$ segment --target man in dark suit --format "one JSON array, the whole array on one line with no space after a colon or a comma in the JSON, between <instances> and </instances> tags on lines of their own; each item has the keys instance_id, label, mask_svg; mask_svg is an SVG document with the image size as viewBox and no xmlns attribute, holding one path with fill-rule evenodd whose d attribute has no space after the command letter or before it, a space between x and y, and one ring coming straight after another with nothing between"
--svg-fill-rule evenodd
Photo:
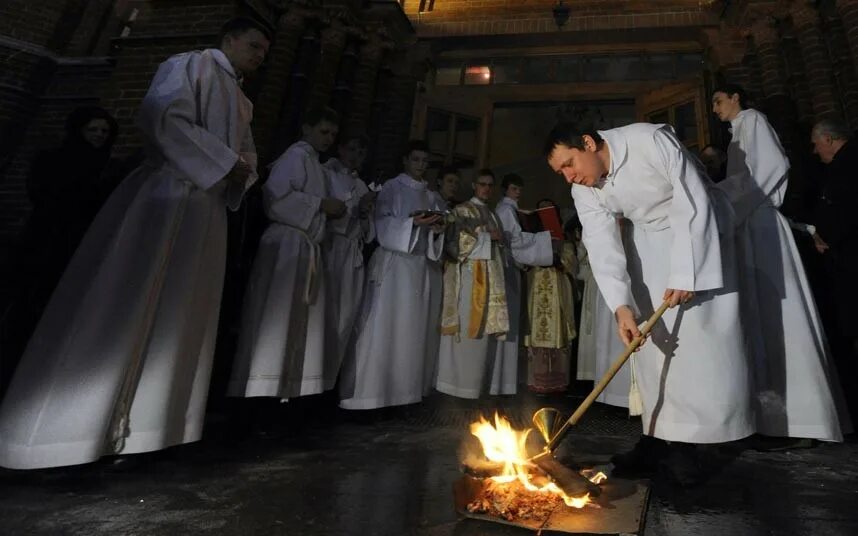
<instances>
[{"instance_id":1,"label":"man in dark suit","mask_svg":"<svg viewBox=\"0 0 858 536\"><path fill-rule=\"evenodd\" d=\"M858 263L858 220L855 216L855 201L858 197L858 141L853 140L853 133L844 122L836 120L821 120L813 126L811 137L814 152L826 166L826 171L821 195L816 204L814 216L816 231L813 238L817 251L822 254L828 282L832 322L828 333L834 352L853 421L858 417L858 333L856 308L858 304L858 278L855 274Z\"/></svg>"}]
</instances>

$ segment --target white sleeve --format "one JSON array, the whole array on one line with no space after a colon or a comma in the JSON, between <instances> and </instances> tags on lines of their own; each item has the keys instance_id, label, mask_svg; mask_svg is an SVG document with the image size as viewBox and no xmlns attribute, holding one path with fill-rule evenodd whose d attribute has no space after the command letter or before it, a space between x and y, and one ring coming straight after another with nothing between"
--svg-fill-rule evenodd
<instances>
[{"instance_id":1,"label":"white sleeve","mask_svg":"<svg viewBox=\"0 0 858 536\"><path fill-rule=\"evenodd\" d=\"M316 196L304 191L309 175L307 168L307 155L300 151L288 151L274 164L268 179L263 186L263 195L267 214L272 220L292 226L313 234L325 223L325 216L320 210L321 197Z\"/></svg>"},{"instance_id":2,"label":"white sleeve","mask_svg":"<svg viewBox=\"0 0 858 536\"><path fill-rule=\"evenodd\" d=\"M198 91L204 79L217 67L212 60L193 53L172 57L160 65L140 106L138 118L138 124L146 138L169 163L171 167L179 171L183 177L202 189L207 190L223 179L237 162L239 155L218 138L197 123L197 108L203 104L199 100Z\"/></svg>"},{"instance_id":3,"label":"white sleeve","mask_svg":"<svg viewBox=\"0 0 858 536\"><path fill-rule=\"evenodd\" d=\"M522 231L514 212L514 208L506 205L496 207L496 214L501 223L510 251L515 262L527 266L551 266L553 262L553 253L550 232L531 233Z\"/></svg>"},{"instance_id":4,"label":"white sleeve","mask_svg":"<svg viewBox=\"0 0 858 536\"><path fill-rule=\"evenodd\" d=\"M395 184L388 187L387 182L377 197L375 212L375 224L376 236L380 246L391 251L403 253L411 253L417 244L420 236L420 227L414 225L412 217L400 214L398 194Z\"/></svg>"},{"instance_id":5,"label":"white sleeve","mask_svg":"<svg viewBox=\"0 0 858 536\"><path fill-rule=\"evenodd\" d=\"M600 291L613 313L622 305L629 305L634 311L638 311L631 290L631 281L627 271L627 261L621 238L619 226L614 215L601 204L592 188L573 184L571 192L583 228L582 240L587 250L591 269Z\"/></svg>"}]
</instances>

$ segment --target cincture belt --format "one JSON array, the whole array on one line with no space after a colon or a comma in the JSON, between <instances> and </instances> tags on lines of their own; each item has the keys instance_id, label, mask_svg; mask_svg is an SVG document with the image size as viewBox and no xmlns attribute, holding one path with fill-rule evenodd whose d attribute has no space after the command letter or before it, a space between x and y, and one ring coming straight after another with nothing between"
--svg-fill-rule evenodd
<instances>
[{"instance_id":1,"label":"cincture belt","mask_svg":"<svg viewBox=\"0 0 858 536\"><path fill-rule=\"evenodd\" d=\"M305 230L280 222L274 222L275 224L281 225L297 232L304 238L309 247L310 257L307 269L305 286L303 296L303 301L305 305L310 305L314 302L317 289L317 279L321 270L321 245L312 240Z\"/></svg>"}]
</instances>

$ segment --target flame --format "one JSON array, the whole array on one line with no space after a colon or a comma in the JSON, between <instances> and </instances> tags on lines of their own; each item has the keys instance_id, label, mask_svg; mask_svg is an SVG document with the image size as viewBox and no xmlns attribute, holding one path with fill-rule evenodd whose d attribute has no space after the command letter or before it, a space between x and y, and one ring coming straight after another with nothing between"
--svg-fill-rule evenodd
<instances>
[{"instance_id":1,"label":"flame","mask_svg":"<svg viewBox=\"0 0 858 536\"><path fill-rule=\"evenodd\" d=\"M501 474L490 478L496 483L508 483L517 480L529 491L540 493L550 493L559 495L568 506L576 508L582 508L590 502L589 494L579 497L569 497L553 481L541 486L532 481L529 469L536 466L528 459L526 448L527 438L532 429L521 431L514 430L508 420L495 413L494 425L482 416L479 421L471 424L470 429L471 433L479 439L486 457L490 461L504 464ZM581 472L587 478L598 485L607 478L603 473Z\"/></svg>"}]
</instances>

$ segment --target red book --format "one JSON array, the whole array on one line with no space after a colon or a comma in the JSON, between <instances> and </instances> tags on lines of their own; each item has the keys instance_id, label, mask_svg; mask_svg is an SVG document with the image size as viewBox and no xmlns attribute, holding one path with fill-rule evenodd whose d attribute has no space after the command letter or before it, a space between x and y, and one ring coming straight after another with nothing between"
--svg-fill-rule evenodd
<instances>
[{"instance_id":1,"label":"red book","mask_svg":"<svg viewBox=\"0 0 858 536\"><path fill-rule=\"evenodd\" d=\"M549 231L552 239L563 240L564 238L563 228L560 219L559 213L556 207L551 206L529 211L519 211L521 226L524 231L534 233L545 231Z\"/></svg>"}]
</instances>

